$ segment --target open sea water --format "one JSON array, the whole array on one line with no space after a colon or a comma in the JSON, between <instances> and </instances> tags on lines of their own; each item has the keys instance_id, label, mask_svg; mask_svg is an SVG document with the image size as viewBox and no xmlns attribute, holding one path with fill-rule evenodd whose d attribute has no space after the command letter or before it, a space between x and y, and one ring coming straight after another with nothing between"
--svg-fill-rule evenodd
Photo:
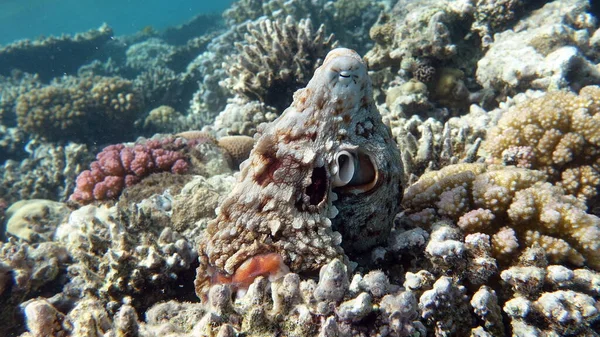
<instances>
[{"instance_id":1,"label":"open sea water","mask_svg":"<svg viewBox=\"0 0 600 337\"><path fill-rule=\"evenodd\" d=\"M198 14L221 12L228 7L234 0L219 0L215 1L201 0L173 0L169 1L157 0L0 0L0 44L6 44L19 39L32 39L42 36L73 34L96 28L105 22L113 29L116 35L125 35L134 33L148 26L161 30L169 26L174 26L185 22Z\"/></svg>"}]
</instances>

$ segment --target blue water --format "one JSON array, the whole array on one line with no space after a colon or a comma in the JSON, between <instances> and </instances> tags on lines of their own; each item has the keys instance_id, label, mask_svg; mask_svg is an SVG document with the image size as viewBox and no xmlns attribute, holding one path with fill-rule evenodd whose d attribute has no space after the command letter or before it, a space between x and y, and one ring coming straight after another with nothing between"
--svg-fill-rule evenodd
<instances>
[{"instance_id":1,"label":"blue water","mask_svg":"<svg viewBox=\"0 0 600 337\"><path fill-rule=\"evenodd\" d=\"M0 44L6 44L18 39L35 38L40 36L59 35L65 33L71 34L97 28L104 22L108 23L113 29L116 35L131 34L147 26L151 26L158 30L183 23L197 14L221 12L231 4L234 0L220 0L214 1L198 0L44 0L0 0Z\"/></svg>"}]
</instances>

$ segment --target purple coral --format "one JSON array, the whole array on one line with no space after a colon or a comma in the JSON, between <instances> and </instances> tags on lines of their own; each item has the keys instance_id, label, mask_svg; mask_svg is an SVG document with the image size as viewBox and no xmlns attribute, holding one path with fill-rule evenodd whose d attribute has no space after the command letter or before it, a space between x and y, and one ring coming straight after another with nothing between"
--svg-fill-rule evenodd
<instances>
[{"instance_id":1,"label":"purple coral","mask_svg":"<svg viewBox=\"0 0 600 337\"><path fill-rule=\"evenodd\" d=\"M130 146L119 144L107 146L96 156L96 161L92 162L89 170L85 170L77 177L75 190L69 199L82 203L87 203L97 200L113 199L119 196L124 187L133 185L150 174L169 171L176 174L180 174L186 172L188 168L187 156L181 151L188 145L181 139L165 138L158 140L148 140L143 143Z\"/></svg>"}]
</instances>

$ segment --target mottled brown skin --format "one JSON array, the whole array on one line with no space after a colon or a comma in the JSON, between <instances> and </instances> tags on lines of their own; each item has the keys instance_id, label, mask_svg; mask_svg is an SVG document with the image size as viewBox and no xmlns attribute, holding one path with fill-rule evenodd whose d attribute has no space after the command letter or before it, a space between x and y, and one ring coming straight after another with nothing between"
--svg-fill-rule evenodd
<instances>
[{"instance_id":1,"label":"mottled brown skin","mask_svg":"<svg viewBox=\"0 0 600 337\"><path fill-rule=\"evenodd\" d=\"M242 263L256 255L277 253L292 272L314 272L334 258L347 259L342 248L342 235L332 229L332 218L336 219L336 228L348 235L350 250L363 250L385 241L400 200L400 183L401 170L400 155L388 128L383 124L373 101L371 85L364 62L354 51L339 48L331 51L308 85L294 94L294 102L277 120L263 127L248 160L242 163L239 182L218 209L216 219L210 222L198 247L200 264L195 282L197 295L201 296L207 292L216 272L224 279L231 278ZM336 156L344 151L349 151L356 165L351 182L338 183L337 172L344 168ZM335 218L339 210L346 216L355 211L351 218ZM363 241L359 244L349 242L356 239Z\"/></svg>"}]
</instances>

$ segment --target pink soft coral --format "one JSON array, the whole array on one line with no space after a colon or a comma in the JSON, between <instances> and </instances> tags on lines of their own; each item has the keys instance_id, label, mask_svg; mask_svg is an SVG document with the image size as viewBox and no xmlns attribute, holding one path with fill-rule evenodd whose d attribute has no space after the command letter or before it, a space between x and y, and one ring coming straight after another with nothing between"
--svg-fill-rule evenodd
<instances>
[{"instance_id":1,"label":"pink soft coral","mask_svg":"<svg viewBox=\"0 0 600 337\"><path fill-rule=\"evenodd\" d=\"M168 137L158 140L148 140L142 143L131 146L120 144L106 146L96 157L96 161L92 162L89 170L84 171L77 177L76 188L70 199L81 203L87 203L97 200L116 199L126 186L130 186L138 182L143 178L153 173L169 171L176 174L180 174L186 172L188 168L187 158L183 151L187 145L185 141Z\"/></svg>"}]
</instances>

